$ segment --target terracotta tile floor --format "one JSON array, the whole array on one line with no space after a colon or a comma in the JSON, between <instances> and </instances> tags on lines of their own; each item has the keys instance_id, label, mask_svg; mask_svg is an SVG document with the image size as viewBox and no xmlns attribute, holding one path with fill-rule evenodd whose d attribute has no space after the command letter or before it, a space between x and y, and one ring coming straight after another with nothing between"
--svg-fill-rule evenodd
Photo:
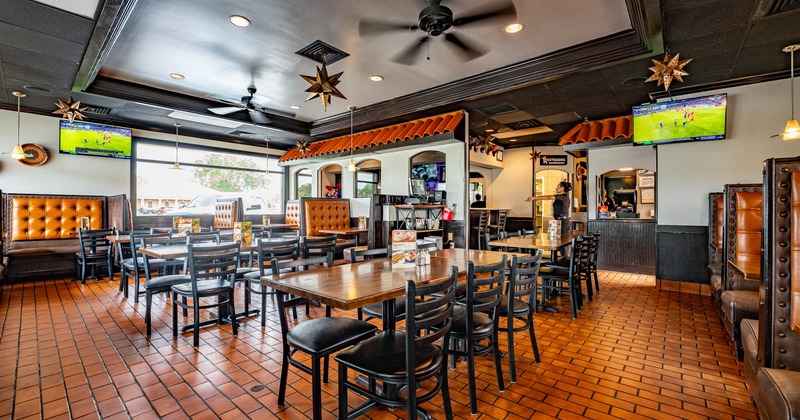
<instances>
[{"instance_id":1,"label":"terracotta tile floor","mask_svg":"<svg viewBox=\"0 0 800 420\"><path fill-rule=\"evenodd\" d=\"M268 301L268 325L262 331L258 317L250 318L240 328L238 338L232 336L229 326L202 329L200 348L192 348L190 332L172 340L169 302L157 296L154 313L154 335L148 340L144 335L144 305L122 297L116 282L90 281L84 286L64 279L6 285L0 298L0 418L307 418L311 410L309 377L291 368L286 406L277 406L278 379L280 370L280 337L273 300ZM653 277L601 271L601 293L572 321L567 298L553 299L559 313L540 312L535 321L542 362L535 365L526 333L517 333L518 383L509 384L506 364L506 392L498 392L490 356L478 357L479 416L469 415L466 365L461 363L449 374L454 410L458 418L475 419L580 418L757 418L742 372L708 297L655 290ZM324 386L325 418L335 418L337 403L336 372L331 373L332 382ZM370 412L373 419L392 419L405 416L404 410ZM439 400L425 405L435 418L443 418ZM324 315L320 308L313 308L311 317ZM349 395L350 404L358 403L356 396Z\"/></svg>"}]
</instances>

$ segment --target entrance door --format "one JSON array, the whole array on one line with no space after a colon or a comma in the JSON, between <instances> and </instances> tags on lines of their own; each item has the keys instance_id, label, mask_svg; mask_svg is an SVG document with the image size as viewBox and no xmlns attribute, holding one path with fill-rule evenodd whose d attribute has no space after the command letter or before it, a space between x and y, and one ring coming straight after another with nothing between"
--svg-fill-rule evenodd
<instances>
[{"instance_id":1,"label":"entrance door","mask_svg":"<svg viewBox=\"0 0 800 420\"><path fill-rule=\"evenodd\" d=\"M535 176L535 195L551 195L555 193L556 188L561 181L567 180L569 175L566 171L549 169L538 171ZM541 201L537 200L533 202L534 208L534 225L540 231L546 231L549 221L552 217L552 201L548 200Z\"/></svg>"}]
</instances>

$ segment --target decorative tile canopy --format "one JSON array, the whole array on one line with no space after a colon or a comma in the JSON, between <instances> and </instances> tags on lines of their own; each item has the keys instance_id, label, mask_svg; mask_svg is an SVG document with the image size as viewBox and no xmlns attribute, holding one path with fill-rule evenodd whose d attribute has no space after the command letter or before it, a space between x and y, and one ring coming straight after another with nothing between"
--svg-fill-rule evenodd
<instances>
[{"instance_id":1,"label":"decorative tile canopy","mask_svg":"<svg viewBox=\"0 0 800 420\"><path fill-rule=\"evenodd\" d=\"M633 135L632 115L610 118L597 121L589 121L578 124L572 129L559 139L558 145L562 146L581 143L600 142L608 140L623 139L631 139Z\"/></svg>"},{"instance_id":2,"label":"decorative tile canopy","mask_svg":"<svg viewBox=\"0 0 800 420\"><path fill-rule=\"evenodd\" d=\"M354 150L362 149L391 143L407 141L443 133L453 132L462 120L464 116L464 111L456 111L385 127L362 132L354 133L352 142ZM309 152L303 154L296 148L290 149L278 161L285 162L329 154L345 153L350 151L350 133L336 138L314 142L308 145Z\"/></svg>"}]
</instances>

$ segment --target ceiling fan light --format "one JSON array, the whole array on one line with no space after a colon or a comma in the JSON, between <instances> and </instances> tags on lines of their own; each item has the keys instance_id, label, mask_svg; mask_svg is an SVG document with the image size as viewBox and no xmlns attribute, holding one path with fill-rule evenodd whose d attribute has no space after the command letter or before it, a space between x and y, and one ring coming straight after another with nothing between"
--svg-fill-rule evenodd
<instances>
[{"instance_id":1,"label":"ceiling fan light","mask_svg":"<svg viewBox=\"0 0 800 420\"><path fill-rule=\"evenodd\" d=\"M800 125L796 119L789 119L782 134L783 140L793 140L800 139Z\"/></svg>"},{"instance_id":2,"label":"ceiling fan light","mask_svg":"<svg viewBox=\"0 0 800 420\"><path fill-rule=\"evenodd\" d=\"M11 157L14 159L18 160L26 158L25 157L25 153L20 144L16 144L13 149L11 153Z\"/></svg>"},{"instance_id":3,"label":"ceiling fan light","mask_svg":"<svg viewBox=\"0 0 800 420\"><path fill-rule=\"evenodd\" d=\"M515 22L504 27L504 31L507 33L512 34L517 33L523 30L524 29L524 25L520 23Z\"/></svg>"}]
</instances>

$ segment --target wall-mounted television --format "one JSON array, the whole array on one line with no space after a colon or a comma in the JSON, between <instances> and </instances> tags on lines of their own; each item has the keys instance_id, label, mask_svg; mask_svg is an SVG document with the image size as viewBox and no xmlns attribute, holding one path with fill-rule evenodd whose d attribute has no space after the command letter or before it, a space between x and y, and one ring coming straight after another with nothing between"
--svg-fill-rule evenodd
<instances>
[{"instance_id":1,"label":"wall-mounted television","mask_svg":"<svg viewBox=\"0 0 800 420\"><path fill-rule=\"evenodd\" d=\"M69 122L68 120L60 120L59 151L64 154L83 155L131 159L132 130L128 129L80 121Z\"/></svg>"},{"instance_id":2,"label":"wall-mounted television","mask_svg":"<svg viewBox=\"0 0 800 420\"><path fill-rule=\"evenodd\" d=\"M658 145L677 142L714 140L726 138L726 117L727 97L726 93L707 96L634 106L633 111L634 145Z\"/></svg>"}]
</instances>

